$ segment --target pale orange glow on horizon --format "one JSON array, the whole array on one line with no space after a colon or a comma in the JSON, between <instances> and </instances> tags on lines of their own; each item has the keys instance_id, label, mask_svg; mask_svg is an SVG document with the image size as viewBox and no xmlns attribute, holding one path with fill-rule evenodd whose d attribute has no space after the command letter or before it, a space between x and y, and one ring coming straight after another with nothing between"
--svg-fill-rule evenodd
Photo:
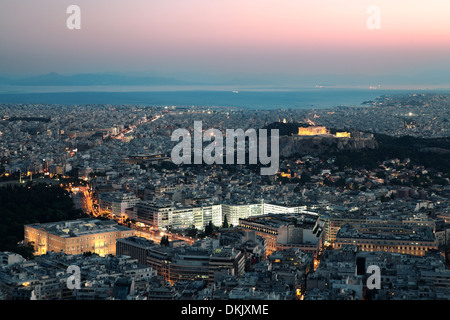
<instances>
[{"instance_id":1,"label":"pale orange glow on horizon","mask_svg":"<svg viewBox=\"0 0 450 320\"><path fill-rule=\"evenodd\" d=\"M284 0L195 0L181 1L133 0L125 2L117 0L76 0L82 12L81 30L71 32L65 26L67 1L56 2L49 0L34 1L28 0L18 1L4 0L0 13L0 37L3 47L0 57L0 71L11 71L23 68L36 69L45 68L48 72L62 70L128 70L167 70L173 72L182 70L267 72L305 70L323 72L355 69L351 72L372 72L368 65L375 63L374 70L387 70L396 65L416 64L421 66L428 61L450 67L450 2L446 0L396 0L341 0L298 1ZM370 15L367 11L370 6L377 6L380 11L380 30L371 30L366 26Z\"/></svg>"}]
</instances>

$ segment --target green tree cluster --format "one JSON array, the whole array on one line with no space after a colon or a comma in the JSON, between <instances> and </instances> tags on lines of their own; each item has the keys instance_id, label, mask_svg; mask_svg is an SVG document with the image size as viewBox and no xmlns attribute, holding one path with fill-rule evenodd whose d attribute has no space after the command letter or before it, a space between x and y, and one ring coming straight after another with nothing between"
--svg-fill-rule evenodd
<instances>
[{"instance_id":1,"label":"green tree cluster","mask_svg":"<svg viewBox=\"0 0 450 320\"><path fill-rule=\"evenodd\" d=\"M21 254L26 258L32 258L33 249L31 244L18 245L24 238L24 225L28 224L54 222L81 218L86 216L81 210L76 209L68 191L58 186L52 186L44 184L30 184L28 185L10 185L0 188L0 251L11 251Z\"/></svg>"}]
</instances>

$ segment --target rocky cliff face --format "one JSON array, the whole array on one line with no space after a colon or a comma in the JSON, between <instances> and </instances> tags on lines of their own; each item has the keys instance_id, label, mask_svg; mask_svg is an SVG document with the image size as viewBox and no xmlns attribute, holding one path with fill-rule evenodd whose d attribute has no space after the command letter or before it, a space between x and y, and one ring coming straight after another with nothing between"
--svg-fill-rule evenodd
<instances>
[{"instance_id":1,"label":"rocky cliff face","mask_svg":"<svg viewBox=\"0 0 450 320\"><path fill-rule=\"evenodd\" d=\"M311 155L316 155L328 150L332 151L347 150L355 150L367 148L373 149L378 147L378 143L372 135L365 134L367 135L356 135L355 137L347 138L337 138L333 136L300 136L296 135L290 136L280 136L280 155L287 157L297 154L304 155L308 154Z\"/></svg>"}]
</instances>

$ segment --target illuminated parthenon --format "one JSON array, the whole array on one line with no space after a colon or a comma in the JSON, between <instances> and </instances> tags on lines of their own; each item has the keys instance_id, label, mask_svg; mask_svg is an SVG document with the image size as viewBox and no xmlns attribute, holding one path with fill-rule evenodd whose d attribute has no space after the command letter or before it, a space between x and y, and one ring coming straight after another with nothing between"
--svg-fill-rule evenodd
<instances>
[{"instance_id":1,"label":"illuminated parthenon","mask_svg":"<svg viewBox=\"0 0 450 320\"><path fill-rule=\"evenodd\" d=\"M308 136L319 135L329 134L329 130L325 129L327 128L323 126L311 126L309 127L299 127L298 130L298 135Z\"/></svg>"},{"instance_id":2,"label":"illuminated parthenon","mask_svg":"<svg viewBox=\"0 0 450 320\"><path fill-rule=\"evenodd\" d=\"M299 127L298 130L298 135L303 136L307 136L326 135L330 135L330 133L328 129L324 126L310 126L308 127ZM349 138L351 137L350 133L346 132L336 132L335 137L340 138Z\"/></svg>"}]
</instances>

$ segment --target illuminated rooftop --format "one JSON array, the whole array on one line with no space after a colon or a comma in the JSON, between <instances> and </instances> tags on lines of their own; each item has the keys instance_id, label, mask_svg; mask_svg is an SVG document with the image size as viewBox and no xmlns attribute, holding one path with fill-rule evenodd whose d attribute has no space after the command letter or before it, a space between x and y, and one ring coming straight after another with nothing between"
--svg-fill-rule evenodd
<instances>
[{"instance_id":1,"label":"illuminated rooftop","mask_svg":"<svg viewBox=\"0 0 450 320\"><path fill-rule=\"evenodd\" d=\"M131 229L118 225L115 221L107 220L101 220L89 218L85 218L81 219L66 221L54 222L46 223L39 223L27 225L29 227L37 229L42 229L51 234L56 235L62 237L78 237L84 235L108 232L121 231L131 230Z\"/></svg>"}]
</instances>

